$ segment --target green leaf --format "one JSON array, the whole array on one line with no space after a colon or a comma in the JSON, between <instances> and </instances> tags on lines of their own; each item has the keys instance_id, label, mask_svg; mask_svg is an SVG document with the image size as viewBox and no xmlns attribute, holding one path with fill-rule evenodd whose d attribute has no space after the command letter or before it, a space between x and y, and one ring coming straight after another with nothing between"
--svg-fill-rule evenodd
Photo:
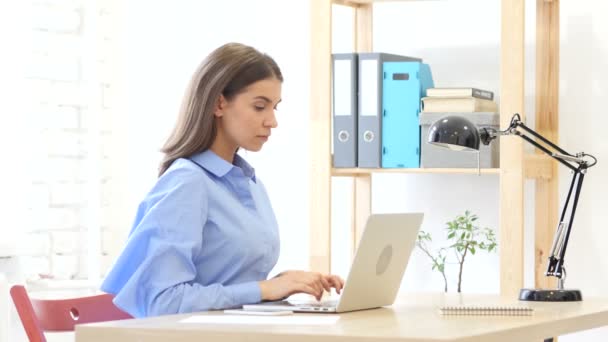
<instances>
[{"instance_id":1,"label":"green leaf","mask_svg":"<svg viewBox=\"0 0 608 342\"><path fill-rule=\"evenodd\" d=\"M448 236L448 239L452 239L455 235L455 232L451 232Z\"/></svg>"},{"instance_id":2,"label":"green leaf","mask_svg":"<svg viewBox=\"0 0 608 342\"><path fill-rule=\"evenodd\" d=\"M471 247L470 250L472 255L474 255L476 251L474 247Z\"/></svg>"},{"instance_id":3,"label":"green leaf","mask_svg":"<svg viewBox=\"0 0 608 342\"><path fill-rule=\"evenodd\" d=\"M428 233L424 231L420 231L418 237L419 240L426 241L432 241L430 233Z\"/></svg>"}]
</instances>

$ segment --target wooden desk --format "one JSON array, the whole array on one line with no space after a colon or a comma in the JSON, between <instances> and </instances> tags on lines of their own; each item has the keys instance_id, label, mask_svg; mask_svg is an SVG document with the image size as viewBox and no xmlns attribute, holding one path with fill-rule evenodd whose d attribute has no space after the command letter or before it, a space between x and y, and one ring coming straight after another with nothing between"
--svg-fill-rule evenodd
<instances>
[{"instance_id":1,"label":"wooden desk","mask_svg":"<svg viewBox=\"0 0 608 342\"><path fill-rule=\"evenodd\" d=\"M415 342L451 341L466 342L494 341L498 342L525 341L541 341L545 338L608 325L608 298L596 299L587 297L583 302L563 303L526 303L535 309L533 316L441 316L436 309L441 305L473 304L478 305L517 303L517 300L503 298L497 295L473 295L409 294L402 297L391 307L340 314L336 324L311 326L299 325L244 325L180 323L183 319L196 315L222 315L222 312L209 312L80 325L76 329L76 342L109 341L113 342L130 341L263 341L268 342L277 341L392 341ZM296 314L301 315L318 315L314 314Z\"/></svg>"}]
</instances>

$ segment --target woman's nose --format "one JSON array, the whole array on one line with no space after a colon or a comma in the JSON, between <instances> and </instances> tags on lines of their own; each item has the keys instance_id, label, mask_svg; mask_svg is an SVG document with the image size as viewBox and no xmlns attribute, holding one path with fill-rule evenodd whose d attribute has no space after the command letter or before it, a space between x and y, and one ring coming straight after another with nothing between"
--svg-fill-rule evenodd
<instances>
[{"instance_id":1,"label":"woman's nose","mask_svg":"<svg viewBox=\"0 0 608 342\"><path fill-rule=\"evenodd\" d=\"M276 128L278 125L278 121L277 123L276 116L274 111L274 109L268 118L267 118L265 122L265 126L273 128Z\"/></svg>"}]
</instances>

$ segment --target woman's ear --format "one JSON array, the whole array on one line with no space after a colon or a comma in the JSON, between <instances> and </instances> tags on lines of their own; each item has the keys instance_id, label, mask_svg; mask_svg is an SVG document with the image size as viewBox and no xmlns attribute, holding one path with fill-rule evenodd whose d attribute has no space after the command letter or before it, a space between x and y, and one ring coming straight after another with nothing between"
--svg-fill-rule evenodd
<instances>
[{"instance_id":1,"label":"woman's ear","mask_svg":"<svg viewBox=\"0 0 608 342\"><path fill-rule=\"evenodd\" d=\"M226 107L228 102L227 101L225 97L221 94L220 94L219 98L218 98L214 112L215 117L221 117L224 115L223 111Z\"/></svg>"}]
</instances>

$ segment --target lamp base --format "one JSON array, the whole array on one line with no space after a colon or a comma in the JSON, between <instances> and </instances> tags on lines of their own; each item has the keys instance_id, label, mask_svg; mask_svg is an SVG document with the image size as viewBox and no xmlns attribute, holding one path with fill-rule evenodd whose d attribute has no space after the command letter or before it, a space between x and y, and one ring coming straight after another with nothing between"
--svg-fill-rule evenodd
<instances>
[{"instance_id":1,"label":"lamp base","mask_svg":"<svg viewBox=\"0 0 608 342\"><path fill-rule=\"evenodd\" d=\"M519 300L524 301L533 301L556 302L563 302L582 301L582 295L580 290L570 290L548 289L521 289L520 291Z\"/></svg>"}]
</instances>

